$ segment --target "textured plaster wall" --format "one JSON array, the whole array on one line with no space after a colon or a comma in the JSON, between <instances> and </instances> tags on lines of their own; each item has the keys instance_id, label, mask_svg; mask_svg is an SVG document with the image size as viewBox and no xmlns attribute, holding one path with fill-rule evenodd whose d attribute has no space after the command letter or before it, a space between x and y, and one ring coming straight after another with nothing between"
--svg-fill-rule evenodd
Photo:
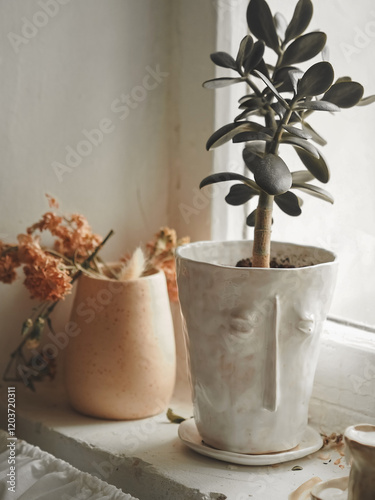
<instances>
[{"instance_id":1,"label":"textured plaster wall","mask_svg":"<svg viewBox=\"0 0 375 500\"><path fill-rule=\"evenodd\" d=\"M0 134L1 154L0 177L0 238L10 243L48 208L44 193L56 196L65 212L80 212L86 215L94 230L104 236L112 228L116 233L103 252L107 260L113 260L147 240L163 225L172 225L182 234L189 234L195 239L209 238L208 206L203 207L202 212L206 219L202 226L199 217L183 218L179 203L184 199L191 206L191 194L200 177L211 170L211 160L204 150L204 139L213 126L213 96L206 96L200 82L212 76L212 67L206 65L208 52L215 43L215 11L212 2L153 0L15 0L0 2ZM20 328L32 305L20 281L10 286L0 284L0 367L19 341ZM62 329L69 314L70 298L55 311L55 326ZM205 46L201 56L196 50Z\"/></svg>"}]
</instances>

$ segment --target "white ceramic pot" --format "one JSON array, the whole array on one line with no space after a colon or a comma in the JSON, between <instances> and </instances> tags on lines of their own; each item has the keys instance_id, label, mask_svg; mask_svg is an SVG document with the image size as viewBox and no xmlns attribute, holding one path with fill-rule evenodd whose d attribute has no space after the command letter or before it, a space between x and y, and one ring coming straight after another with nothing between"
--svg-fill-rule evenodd
<instances>
[{"instance_id":1,"label":"white ceramic pot","mask_svg":"<svg viewBox=\"0 0 375 500\"><path fill-rule=\"evenodd\" d=\"M186 322L192 384L195 421L199 432L206 443L219 449L241 453L263 454L291 449L298 445L306 429L308 416L308 407L318 355L319 338L331 301L337 270L336 255L323 249L278 243L272 243L272 256L289 259L291 264L307 267L285 269L233 268L238 260L251 256L252 244L247 241L227 242L199 242L180 247L177 251L177 277L182 314Z\"/></svg>"},{"instance_id":2,"label":"white ceramic pot","mask_svg":"<svg viewBox=\"0 0 375 500\"><path fill-rule=\"evenodd\" d=\"M373 500L375 497L375 425L365 424L358 424L350 427L346 429L344 436L345 441L348 452L346 450L346 458L352 457L352 463L349 477L348 494L348 500Z\"/></svg>"},{"instance_id":3,"label":"white ceramic pot","mask_svg":"<svg viewBox=\"0 0 375 500\"><path fill-rule=\"evenodd\" d=\"M164 411L172 395L175 379L175 347L173 326L165 277L163 271L134 280L120 282L109 279L95 279L84 275L80 276L72 311L70 330L76 332L70 339L66 349L64 360L64 379L69 400L73 407L80 412L92 416L110 419L131 419L144 418Z\"/></svg>"}]
</instances>

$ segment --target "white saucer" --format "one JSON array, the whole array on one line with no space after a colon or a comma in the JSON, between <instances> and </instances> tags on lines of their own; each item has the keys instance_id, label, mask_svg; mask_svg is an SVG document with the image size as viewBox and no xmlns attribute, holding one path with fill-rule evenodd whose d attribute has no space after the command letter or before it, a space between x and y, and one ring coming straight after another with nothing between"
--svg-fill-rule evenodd
<instances>
[{"instance_id":1,"label":"white saucer","mask_svg":"<svg viewBox=\"0 0 375 500\"><path fill-rule=\"evenodd\" d=\"M322 438L318 432L308 426L300 444L295 448L291 450L282 452L260 455L243 454L216 449L204 443L197 429L194 418L183 421L179 426L178 431L178 435L182 442L190 448L201 454L226 462L244 465L270 465L294 460L308 455L320 449L323 444Z\"/></svg>"},{"instance_id":2,"label":"white saucer","mask_svg":"<svg viewBox=\"0 0 375 500\"><path fill-rule=\"evenodd\" d=\"M349 476L345 477L339 478L334 479L318 484L314 486L311 492L311 498L314 500L347 500L348 496L348 489Z\"/></svg>"}]
</instances>

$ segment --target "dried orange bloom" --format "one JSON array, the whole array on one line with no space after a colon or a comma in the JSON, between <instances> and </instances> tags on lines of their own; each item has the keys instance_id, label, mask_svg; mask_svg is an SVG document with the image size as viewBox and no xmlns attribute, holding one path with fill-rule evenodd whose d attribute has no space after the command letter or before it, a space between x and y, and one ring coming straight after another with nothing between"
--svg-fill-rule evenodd
<instances>
[{"instance_id":1,"label":"dried orange bloom","mask_svg":"<svg viewBox=\"0 0 375 500\"><path fill-rule=\"evenodd\" d=\"M54 245L55 250L69 258L75 257L78 261L86 259L102 241L101 236L93 233L89 224L86 218L79 214L72 214L67 226L59 226L52 234L58 237Z\"/></svg>"},{"instance_id":2,"label":"dried orange bloom","mask_svg":"<svg viewBox=\"0 0 375 500\"><path fill-rule=\"evenodd\" d=\"M19 243L18 248L18 257L21 263L36 265L42 265L46 259L46 255L39 243L39 238L33 236L29 234L19 234L17 238Z\"/></svg>"},{"instance_id":3,"label":"dried orange bloom","mask_svg":"<svg viewBox=\"0 0 375 500\"><path fill-rule=\"evenodd\" d=\"M0 281L8 284L12 283L17 277L15 270L20 264L18 256L18 252L16 246L9 245L4 243L0 240Z\"/></svg>"},{"instance_id":4,"label":"dried orange bloom","mask_svg":"<svg viewBox=\"0 0 375 500\"><path fill-rule=\"evenodd\" d=\"M178 295L176 279L175 248L190 241L190 237L185 237L178 240L175 230L164 226L155 236L155 240L146 245L149 254L148 256L150 264L155 268L163 270L166 276L169 297L172 302L178 302Z\"/></svg>"},{"instance_id":5,"label":"dried orange bloom","mask_svg":"<svg viewBox=\"0 0 375 500\"><path fill-rule=\"evenodd\" d=\"M59 209L59 205L56 199L50 195L48 194L45 195L48 201L49 207L52 208Z\"/></svg>"},{"instance_id":6,"label":"dried orange bloom","mask_svg":"<svg viewBox=\"0 0 375 500\"><path fill-rule=\"evenodd\" d=\"M26 276L24 284L31 294L31 298L35 298L44 301L57 301L65 298L65 296L72 290L71 278L68 271L63 264L61 260L54 257L45 255L45 260L36 264L29 264L24 266L23 270Z\"/></svg>"},{"instance_id":7,"label":"dried orange bloom","mask_svg":"<svg viewBox=\"0 0 375 500\"><path fill-rule=\"evenodd\" d=\"M11 283L17 278L17 273L16 275L15 269L19 264L14 260L12 258L9 254L7 254L0 258L0 281L4 283L10 284Z\"/></svg>"},{"instance_id":8,"label":"dried orange bloom","mask_svg":"<svg viewBox=\"0 0 375 500\"><path fill-rule=\"evenodd\" d=\"M40 221L27 228L27 234L31 234L37 230L41 231L48 230L54 235L59 231L59 227L63 222L63 218L57 215L53 212L47 212L41 217Z\"/></svg>"}]
</instances>

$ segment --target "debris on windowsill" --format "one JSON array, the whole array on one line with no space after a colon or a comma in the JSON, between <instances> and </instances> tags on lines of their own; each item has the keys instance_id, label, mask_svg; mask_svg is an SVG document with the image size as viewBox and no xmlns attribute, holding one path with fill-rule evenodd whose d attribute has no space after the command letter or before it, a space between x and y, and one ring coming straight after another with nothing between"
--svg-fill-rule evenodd
<instances>
[{"instance_id":1,"label":"debris on windowsill","mask_svg":"<svg viewBox=\"0 0 375 500\"><path fill-rule=\"evenodd\" d=\"M188 420L187 419L176 414L175 414L171 408L168 408L166 415L168 419L171 423L179 424L186 420Z\"/></svg>"}]
</instances>

